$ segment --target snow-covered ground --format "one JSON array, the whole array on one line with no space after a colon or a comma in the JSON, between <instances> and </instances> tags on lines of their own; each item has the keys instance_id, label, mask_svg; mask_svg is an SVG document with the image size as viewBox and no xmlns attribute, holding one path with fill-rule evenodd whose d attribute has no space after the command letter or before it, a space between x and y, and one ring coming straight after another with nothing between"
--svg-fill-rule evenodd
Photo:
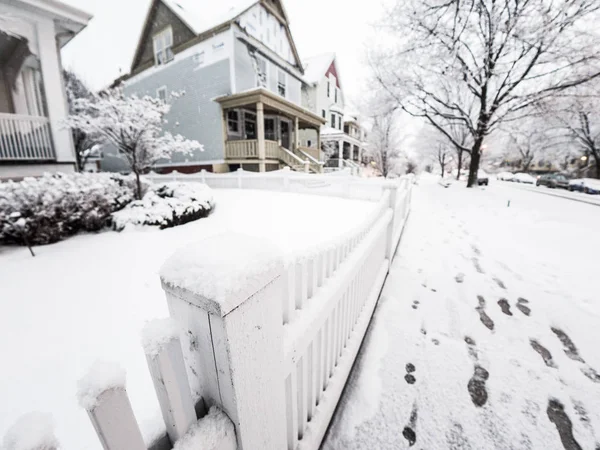
<instances>
[{"instance_id":1,"label":"snow-covered ground","mask_svg":"<svg viewBox=\"0 0 600 450\"><path fill-rule=\"evenodd\" d=\"M210 217L182 226L165 230L141 230L77 236L56 244L37 248L35 259L23 248L0 248L0 300L2 307L0 318L2 369L0 373L0 441L9 427L24 413L39 411L53 413L62 450L101 449L86 412L76 403L77 381L97 359L119 362L127 371L127 388L137 417L146 435L160 423L160 415L140 340L140 332L146 321L168 315L167 306L157 273L164 261L178 248L228 230L270 238L287 256L320 242L328 242L353 228L371 214L375 204L329 197L296 195L257 191L215 190L216 209Z\"/></svg>"},{"instance_id":2,"label":"snow-covered ground","mask_svg":"<svg viewBox=\"0 0 600 450\"><path fill-rule=\"evenodd\" d=\"M600 240L600 207L492 183L489 188L466 190L461 183L446 189L425 177L413 194L413 208L401 244L354 371L324 445L323 449L398 449L411 447L422 449L600 449L600 298L598 291Z\"/></svg>"}]
</instances>

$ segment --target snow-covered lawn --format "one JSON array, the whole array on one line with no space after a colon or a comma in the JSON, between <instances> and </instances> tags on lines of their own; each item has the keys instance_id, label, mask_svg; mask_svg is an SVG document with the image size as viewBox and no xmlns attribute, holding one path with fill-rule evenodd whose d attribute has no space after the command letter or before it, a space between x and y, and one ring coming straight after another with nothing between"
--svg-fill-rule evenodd
<instances>
[{"instance_id":1,"label":"snow-covered lawn","mask_svg":"<svg viewBox=\"0 0 600 450\"><path fill-rule=\"evenodd\" d=\"M185 245L228 230L269 238L279 246L284 254L289 255L321 242L328 242L353 228L371 214L375 204L329 197L309 196L257 191L215 190L216 209L210 217L175 228L164 230L141 230L77 236L53 245L36 248L37 257L32 258L25 248L0 248L0 299L3 311L0 317L2 368L0 376L0 439L20 415L35 410L53 413L57 427L57 434L64 450L101 449L86 412L78 406L76 398L77 381L97 359L118 362L127 370L127 388L137 417L146 435L161 419L140 341L140 331L147 320L168 315L167 306L157 273L164 261L176 250Z\"/></svg>"},{"instance_id":2,"label":"snow-covered lawn","mask_svg":"<svg viewBox=\"0 0 600 450\"><path fill-rule=\"evenodd\" d=\"M446 189L425 178L413 194L413 208L401 244L358 361L325 444L324 449L397 449L410 447L422 449L600 449L600 298L598 291L600 240L600 207L492 183L489 188L468 190L458 184Z\"/></svg>"}]
</instances>

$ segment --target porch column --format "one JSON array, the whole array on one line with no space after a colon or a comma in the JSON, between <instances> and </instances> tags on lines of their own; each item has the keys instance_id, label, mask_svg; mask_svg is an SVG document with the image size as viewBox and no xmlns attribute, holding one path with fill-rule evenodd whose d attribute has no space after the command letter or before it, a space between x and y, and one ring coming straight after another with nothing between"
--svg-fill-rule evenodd
<instances>
[{"instance_id":1,"label":"porch column","mask_svg":"<svg viewBox=\"0 0 600 450\"><path fill-rule=\"evenodd\" d=\"M264 106L262 102L257 102L256 106L257 116L257 134L258 148L259 168L259 172L265 172L266 170L265 160L266 158L265 137L264 118Z\"/></svg>"},{"instance_id":2,"label":"porch column","mask_svg":"<svg viewBox=\"0 0 600 450\"><path fill-rule=\"evenodd\" d=\"M52 20L38 22L37 27L40 65L41 65L43 84L55 153L57 162L76 163L75 152L70 129L64 126L62 122L68 115L68 108L63 83L61 66L55 34L55 26Z\"/></svg>"},{"instance_id":3,"label":"porch column","mask_svg":"<svg viewBox=\"0 0 600 450\"><path fill-rule=\"evenodd\" d=\"M358 149L358 163L361 164L362 160L362 146L359 146Z\"/></svg>"},{"instance_id":4,"label":"porch column","mask_svg":"<svg viewBox=\"0 0 600 450\"><path fill-rule=\"evenodd\" d=\"M320 127L315 129L317 134L317 146L319 158L318 158L320 162L322 160L321 155L322 150L321 147L321 142Z\"/></svg>"},{"instance_id":5,"label":"porch column","mask_svg":"<svg viewBox=\"0 0 600 450\"><path fill-rule=\"evenodd\" d=\"M340 139L339 142L339 155L338 166L341 170L342 167L343 155L343 146L344 142L343 139Z\"/></svg>"},{"instance_id":6,"label":"porch column","mask_svg":"<svg viewBox=\"0 0 600 450\"><path fill-rule=\"evenodd\" d=\"M296 150L298 149L300 145L299 132L299 121L298 117L295 117L294 122L294 149Z\"/></svg>"}]
</instances>

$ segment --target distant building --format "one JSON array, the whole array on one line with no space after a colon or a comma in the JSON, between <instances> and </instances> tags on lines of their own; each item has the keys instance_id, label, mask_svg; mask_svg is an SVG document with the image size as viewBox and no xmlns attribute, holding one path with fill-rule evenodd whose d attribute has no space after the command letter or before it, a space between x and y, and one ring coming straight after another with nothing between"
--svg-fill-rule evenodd
<instances>
[{"instance_id":1,"label":"distant building","mask_svg":"<svg viewBox=\"0 0 600 450\"><path fill-rule=\"evenodd\" d=\"M173 102L166 127L170 131L198 141L204 146L205 151L187 155L175 154L169 159L156 164L155 170L161 172L196 172L202 169L214 172L226 172L241 168L252 171L271 171L287 166L297 170L321 171L319 146L303 146L300 141L302 131L312 130L316 143L320 138L320 129L326 119L301 105L304 70L293 40L286 11L280 0L152 0L132 63L130 76L124 77L123 85L126 94L149 95L171 103L171 91L185 91L184 95ZM128 168L115 148L104 148L103 170L120 171Z\"/></svg>"},{"instance_id":2,"label":"distant building","mask_svg":"<svg viewBox=\"0 0 600 450\"><path fill-rule=\"evenodd\" d=\"M332 155L329 165L342 167L345 161L360 163L362 159L362 153L366 145L367 134L358 121L358 117L347 112L344 93L336 61L335 53L326 53L308 59L304 61L306 83L303 88L302 105L319 115L327 121L321 128L322 142ZM309 147L316 146L315 136L309 132L305 132L302 136L302 143Z\"/></svg>"}]
</instances>

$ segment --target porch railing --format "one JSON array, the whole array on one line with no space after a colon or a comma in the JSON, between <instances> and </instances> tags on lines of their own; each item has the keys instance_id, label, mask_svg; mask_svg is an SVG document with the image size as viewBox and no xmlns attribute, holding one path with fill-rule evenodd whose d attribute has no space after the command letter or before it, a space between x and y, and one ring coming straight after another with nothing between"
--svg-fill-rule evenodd
<instances>
[{"instance_id":1,"label":"porch railing","mask_svg":"<svg viewBox=\"0 0 600 450\"><path fill-rule=\"evenodd\" d=\"M316 160L319 161L321 160L320 155L320 151L318 148L312 147L300 146L298 149L303 152L309 155Z\"/></svg>"},{"instance_id":2,"label":"porch railing","mask_svg":"<svg viewBox=\"0 0 600 450\"><path fill-rule=\"evenodd\" d=\"M267 140L265 142L265 157L268 159L278 159L279 155L279 146L278 142Z\"/></svg>"},{"instance_id":3,"label":"porch railing","mask_svg":"<svg viewBox=\"0 0 600 450\"><path fill-rule=\"evenodd\" d=\"M30 116L24 115L0 113L0 160L4 161L11 160L54 160L55 156L51 136L49 119L45 117Z\"/></svg>"},{"instance_id":4,"label":"porch railing","mask_svg":"<svg viewBox=\"0 0 600 450\"><path fill-rule=\"evenodd\" d=\"M235 141L226 141L226 158L235 159L258 158L258 144L256 140L239 140Z\"/></svg>"}]
</instances>

